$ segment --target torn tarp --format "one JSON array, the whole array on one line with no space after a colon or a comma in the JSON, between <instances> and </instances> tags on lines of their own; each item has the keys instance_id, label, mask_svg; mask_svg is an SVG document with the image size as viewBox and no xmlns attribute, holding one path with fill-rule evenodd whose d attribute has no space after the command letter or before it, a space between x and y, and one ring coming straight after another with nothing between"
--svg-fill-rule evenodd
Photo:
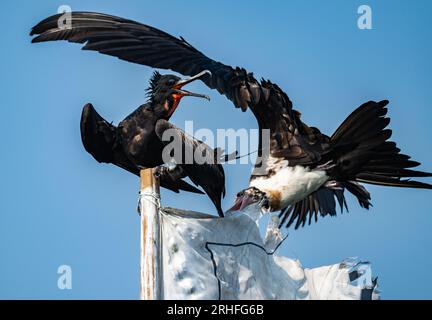
<instances>
[{"instance_id":1,"label":"torn tarp","mask_svg":"<svg viewBox=\"0 0 432 320\"><path fill-rule=\"evenodd\" d=\"M224 218L220 218L195 212L168 208L162 208L161 215L163 268L163 299L235 299L352 299L379 299L379 293L373 280L369 263L352 257L337 264L310 269L303 268L299 261L276 255L275 250L282 238L276 222L272 220L269 225L265 240L261 238L257 224L249 216L239 213Z\"/></svg>"}]
</instances>

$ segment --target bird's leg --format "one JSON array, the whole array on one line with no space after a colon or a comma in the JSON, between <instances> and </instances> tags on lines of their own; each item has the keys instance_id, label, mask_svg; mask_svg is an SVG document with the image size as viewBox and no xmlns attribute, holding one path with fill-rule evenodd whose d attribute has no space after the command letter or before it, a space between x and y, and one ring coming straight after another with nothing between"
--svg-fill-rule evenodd
<instances>
[{"instance_id":1,"label":"bird's leg","mask_svg":"<svg viewBox=\"0 0 432 320\"><path fill-rule=\"evenodd\" d=\"M331 160L323 164L319 165L312 170L314 171L326 171L335 167L337 165Z\"/></svg>"},{"instance_id":2,"label":"bird's leg","mask_svg":"<svg viewBox=\"0 0 432 320\"><path fill-rule=\"evenodd\" d=\"M155 168L155 170L154 174L156 178L161 178L159 177L163 176L167 169L166 167L162 165L163 166L159 166Z\"/></svg>"},{"instance_id":3,"label":"bird's leg","mask_svg":"<svg viewBox=\"0 0 432 320\"><path fill-rule=\"evenodd\" d=\"M155 170L155 174L157 178L161 178L169 176L172 180L180 179L185 177L186 175L184 171L181 167L174 163L168 163L170 164L166 164L156 167Z\"/></svg>"},{"instance_id":4,"label":"bird's leg","mask_svg":"<svg viewBox=\"0 0 432 320\"><path fill-rule=\"evenodd\" d=\"M327 188L329 188L335 190L343 190L343 188L340 183L340 182L334 180L330 180L328 181L323 185Z\"/></svg>"}]
</instances>

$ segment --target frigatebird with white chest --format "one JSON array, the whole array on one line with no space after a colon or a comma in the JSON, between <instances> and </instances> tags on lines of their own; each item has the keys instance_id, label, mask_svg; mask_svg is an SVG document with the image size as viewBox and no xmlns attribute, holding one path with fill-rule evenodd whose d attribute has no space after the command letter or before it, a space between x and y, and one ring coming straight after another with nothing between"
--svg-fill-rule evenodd
<instances>
[{"instance_id":1,"label":"frigatebird with white chest","mask_svg":"<svg viewBox=\"0 0 432 320\"><path fill-rule=\"evenodd\" d=\"M431 177L430 173L410 169L420 164L401 152L395 143L389 140L392 133L387 127L390 121L386 116L388 101L370 101L357 108L339 127L332 136L324 135L319 129L305 125L286 93L275 84L265 80L257 81L252 74L241 68L234 68L208 58L182 38L177 38L155 28L134 21L99 13L73 12L71 16L72 26L67 29L58 28L59 15L49 17L33 28L34 42L61 40L85 44L83 49L98 51L130 62L171 70L190 76L206 70L212 72L200 78L206 85L227 96L237 108L246 111L249 107L257 119L260 130L268 129L270 133L269 147L264 146L260 138L258 160L250 180L249 187L238 193L235 204L231 210L244 210L250 208L266 211L281 211L282 222L289 226L295 222L296 229L319 215L336 215L336 199L342 210L346 205L344 194L345 189L356 197L360 205L368 210L371 205L370 194L361 183L387 186L432 189L432 185L409 179L413 177Z\"/></svg>"}]
</instances>

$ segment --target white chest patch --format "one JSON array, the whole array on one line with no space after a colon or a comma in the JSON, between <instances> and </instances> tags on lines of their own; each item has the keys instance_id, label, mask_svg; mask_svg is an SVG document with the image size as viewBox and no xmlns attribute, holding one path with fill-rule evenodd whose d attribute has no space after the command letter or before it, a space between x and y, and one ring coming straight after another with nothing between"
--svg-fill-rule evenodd
<instances>
[{"instance_id":1,"label":"white chest patch","mask_svg":"<svg viewBox=\"0 0 432 320\"><path fill-rule=\"evenodd\" d=\"M278 170L275 174L270 177L263 176L255 177L250 183L250 187L255 187L269 194L280 194L280 202L281 208L283 208L305 198L307 196L321 187L328 179L328 177L324 171L311 171L310 169L300 166L293 167L286 167Z\"/></svg>"}]
</instances>

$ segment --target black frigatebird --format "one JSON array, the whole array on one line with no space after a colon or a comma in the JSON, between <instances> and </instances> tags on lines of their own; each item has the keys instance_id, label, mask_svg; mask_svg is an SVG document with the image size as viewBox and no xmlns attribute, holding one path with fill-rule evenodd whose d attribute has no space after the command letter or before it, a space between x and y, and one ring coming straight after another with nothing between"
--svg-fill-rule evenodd
<instances>
[{"instance_id":1,"label":"black frigatebird","mask_svg":"<svg viewBox=\"0 0 432 320\"><path fill-rule=\"evenodd\" d=\"M236 202L231 210L248 210L281 211L282 223L289 226L296 222L295 227L303 226L317 216L336 215L336 199L342 210L346 205L344 190L348 191L357 197L360 205L368 210L371 205L370 193L360 183L365 183L386 186L432 189L432 185L404 178L419 177L431 177L432 173L411 170L421 163L410 160L409 156L402 154L394 142L389 141L392 132L387 127L390 121L386 116L388 101L370 101L357 108L339 127L332 136L328 136L302 122L300 113L293 109L293 105L286 93L275 84L266 80L257 81L252 74L241 68L234 68L208 58L182 38L177 38L150 26L110 15L86 12L73 12L71 16L71 26L67 29L60 28L57 22L61 15L50 16L33 28L34 42L61 40L85 44L83 50L95 50L131 62L175 71L185 75L193 75L206 70L212 72L200 78L206 85L227 96L243 112L250 108L257 120L260 129L270 130L270 140L268 148L260 142L257 162L248 187L237 194Z\"/></svg>"},{"instance_id":2,"label":"black frigatebird","mask_svg":"<svg viewBox=\"0 0 432 320\"><path fill-rule=\"evenodd\" d=\"M141 168L152 168L156 166L161 186L176 192L180 190L196 193L203 193L199 190L182 179L188 177L197 185L201 186L210 198L216 207L219 215L223 217L223 211L221 207L221 197L225 195L225 180L223 168L220 162L222 154L221 149L214 150L201 141L191 137L170 123L168 121L183 96L209 97L200 94L192 93L183 89L184 85L198 79L209 71L204 71L193 77L183 80L173 75L162 75L157 72L153 74L148 91L149 102L140 106L116 126L108 122L99 115L91 104L84 105L80 122L82 142L86 150L99 162L114 164L138 176ZM163 157L164 147L171 143L170 137L181 143L176 151L180 150L181 154L167 157L169 162L167 167L162 165L167 164ZM193 154L200 151L206 157L213 157L198 164L193 160L188 164L185 158L186 153ZM170 136L164 139L164 134L169 130Z\"/></svg>"},{"instance_id":3,"label":"black frigatebird","mask_svg":"<svg viewBox=\"0 0 432 320\"><path fill-rule=\"evenodd\" d=\"M186 79L182 79L174 75L162 75L157 71L153 73L148 90L148 102L140 106L116 126L110 123L100 116L91 104L86 104L83 108L80 125L82 142L85 148L98 162L112 163L138 176L141 168L152 168L156 167L161 186L178 193L180 190L203 194L202 192L182 179L188 177L197 185L202 187L215 206L219 215L223 217L223 211L221 207L221 199L225 194L225 177L221 162L229 156L223 157L221 148L214 150L200 140L195 139L168 122L183 97L190 96L204 98L210 100L208 96L191 92L184 89L184 86L210 73L205 69L195 75ZM163 156L164 146L178 142L175 152L180 151L180 155L172 154L167 164ZM198 152L200 153L200 163L196 162L193 156L189 162L185 159L187 153L194 155ZM170 133L165 138L164 133ZM32 32L38 29L37 25Z\"/></svg>"}]
</instances>

